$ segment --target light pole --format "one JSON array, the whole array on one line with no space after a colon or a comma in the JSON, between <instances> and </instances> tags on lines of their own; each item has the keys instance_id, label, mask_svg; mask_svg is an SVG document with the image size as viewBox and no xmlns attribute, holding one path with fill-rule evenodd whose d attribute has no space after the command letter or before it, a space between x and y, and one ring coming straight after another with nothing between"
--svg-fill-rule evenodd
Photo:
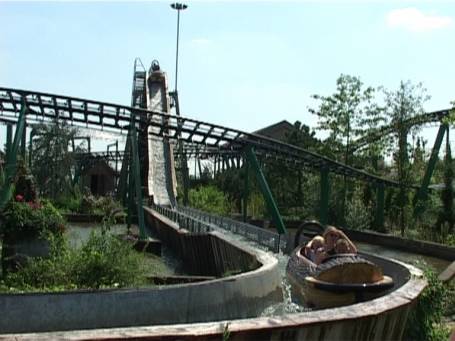
<instances>
[{"instance_id":1,"label":"light pole","mask_svg":"<svg viewBox=\"0 0 455 341\"><path fill-rule=\"evenodd\" d=\"M180 11L184 10L188 7L186 4L175 2L170 5L172 9L173 9L177 10L177 32L176 51L176 57L175 76L175 93L177 93L177 89L178 63L179 43L179 27L180 15Z\"/></svg>"}]
</instances>

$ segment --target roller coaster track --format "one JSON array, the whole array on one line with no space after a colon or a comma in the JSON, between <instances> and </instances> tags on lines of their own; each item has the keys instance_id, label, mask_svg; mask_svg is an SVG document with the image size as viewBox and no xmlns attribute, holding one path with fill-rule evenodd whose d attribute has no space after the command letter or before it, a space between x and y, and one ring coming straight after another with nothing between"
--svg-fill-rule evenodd
<instances>
[{"instance_id":1,"label":"roller coaster track","mask_svg":"<svg viewBox=\"0 0 455 341\"><path fill-rule=\"evenodd\" d=\"M350 148L351 152L353 152L371 143L379 140L397 131L400 125L405 127L410 128L417 125L421 125L431 123L436 123L441 122L442 119L450 114L451 110L447 109L448 110L443 110L426 113L404 120L401 123L397 122L392 122L388 125L377 129L372 132L366 136L358 139L352 143Z\"/></svg>"},{"instance_id":2,"label":"roller coaster track","mask_svg":"<svg viewBox=\"0 0 455 341\"><path fill-rule=\"evenodd\" d=\"M23 97L28 110L27 121L34 121L38 123L52 122L54 120L64 120L73 125L93 129L99 129L122 134L126 134L130 123L130 117L134 114L137 127L145 120L149 126L157 128L150 130L152 135L171 140L181 139L184 143L196 144L216 148L238 150L251 145L257 152L293 159L303 165L316 169L325 169L335 174L349 177L373 183L381 183L388 186L397 187L401 186L398 182L382 178L354 168L301 148L258 135L209 123L156 111L152 111L115 104L60 95L0 87L0 117L7 119L14 119L21 107L21 101Z\"/></svg>"}]
</instances>

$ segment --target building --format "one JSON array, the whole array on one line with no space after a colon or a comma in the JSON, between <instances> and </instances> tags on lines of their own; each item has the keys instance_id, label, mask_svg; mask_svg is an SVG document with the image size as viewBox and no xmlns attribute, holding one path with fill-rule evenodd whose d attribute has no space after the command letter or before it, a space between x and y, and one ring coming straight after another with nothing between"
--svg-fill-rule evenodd
<instances>
[{"instance_id":1,"label":"building","mask_svg":"<svg viewBox=\"0 0 455 341\"><path fill-rule=\"evenodd\" d=\"M281 121L253 132L255 134L267 137L284 142L287 142L290 133L296 130L293 124L292 124L286 120Z\"/></svg>"},{"instance_id":2,"label":"building","mask_svg":"<svg viewBox=\"0 0 455 341\"><path fill-rule=\"evenodd\" d=\"M111 167L107 161L102 158L91 158L90 162L85 168L82 172L82 186L89 188L92 194L98 196L105 196L111 194L115 191L115 187L117 175L116 171Z\"/></svg>"}]
</instances>

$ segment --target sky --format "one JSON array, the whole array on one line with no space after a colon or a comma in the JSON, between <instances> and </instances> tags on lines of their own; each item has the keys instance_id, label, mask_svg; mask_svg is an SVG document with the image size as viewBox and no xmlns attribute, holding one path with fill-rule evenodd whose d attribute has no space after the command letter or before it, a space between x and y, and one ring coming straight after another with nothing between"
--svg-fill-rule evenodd
<instances>
[{"instance_id":1,"label":"sky","mask_svg":"<svg viewBox=\"0 0 455 341\"><path fill-rule=\"evenodd\" d=\"M339 74L357 75L366 86L383 86L391 90L397 89L401 81L422 82L432 97L424 106L427 111L446 109L455 98L455 2L447 1L332 1L187 1L188 9L181 12L178 81L181 115L246 131L254 131L285 119L292 123L297 120L316 128L317 118L308 112L308 107L316 107L316 103L309 97L313 94L330 95L334 93ZM60 94L127 105L131 104L131 91L134 59L139 56L148 70L152 60L157 59L168 75L170 89L174 89L177 14L166 1L118 2L9 2L0 0L0 86ZM0 146L5 142L6 128L0 125ZM434 129L424 132L432 146ZM102 142L94 147L104 148Z\"/></svg>"}]
</instances>

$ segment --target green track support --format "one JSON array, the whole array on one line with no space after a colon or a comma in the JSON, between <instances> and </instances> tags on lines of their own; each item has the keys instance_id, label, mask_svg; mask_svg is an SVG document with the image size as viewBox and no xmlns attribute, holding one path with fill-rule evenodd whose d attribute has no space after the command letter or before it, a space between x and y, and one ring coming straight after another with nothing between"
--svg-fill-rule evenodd
<instances>
[{"instance_id":1,"label":"green track support","mask_svg":"<svg viewBox=\"0 0 455 341\"><path fill-rule=\"evenodd\" d=\"M24 131L22 132L21 139L21 156L24 162L25 162L26 158L26 114L24 117Z\"/></svg>"},{"instance_id":2,"label":"green track support","mask_svg":"<svg viewBox=\"0 0 455 341\"><path fill-rule=\"evenodd\" d=\"M424 203L427 197L428 192L428 188L438 157L439 151L444 137L445 131L449 129L448 125L444 123L440 125L438 132L428 164L422 183L418 191L414 197L413 201L414 209L413 213L414 217L418 217L425 209Z\"/></svg>"},{"instance_id":3,"label":"green track support","mask_svg":"<svg viewBox=\"0 0 455 341\"><path fill-rule=\"evenodd\" d=\"M271 215L279 234L286 234L286 229L273 196L254 152L253 148L251 146L247 146L245 152L248 162L251 166L258 182L264 198L266 202L270 215Z\"/></svg>"},{"instance_id":4,"label":"green track support","mask_svg":"<svg viewBox=\"0 0 455 341\"><path fill-rule=\"evenodd\" d=\"M128 175L129 174L130 158L130 135L128 134L125 145L124 155L121 169L117 186L117 200L121 201L124 206L126 206L127 202Z\"/></svg>"},{"instance_id":5,"label":"green track support","mask_svg":"<svg viewBox=\"0 0 455 341\"><path fill-rule=\"evenodd\" d=\"M130 188L132 183L134 183L134 196L129 196L130 203L132 203L136 200L137 211L139 230L139 235L140 239L146 239L145 225L145 221L143 208L142 191L140 171L140 167L138 151L138 138L136 128L133 120L132 119L131 128L131 135L130 133L132 159L130 175Z\"/></svg>"},{"instance_id":6,"label":"green track support","mask_svg":"<svg viewBox=\"0 0 455 341\"><path fill-rule=\"evenodd\" d=\"M183 147L184 142L179 139L178 142L178 147L179 153L181 157L181 168L183 184L183 191L184 195L183 200L183 205L186 206L188 205L189 201L188 197L190 181L189 178L189 172L187 159L185 153L183 153ZM176 116L180 116L180 111L179 100L177 90L173 91L175 92L170 93L174 100L176 112ZM179 119L177 123L179 129L181 127L181 123ZM181 133L179 131L179 138Z\"/></svg>"},{"instance_id":7,"label":"green track support","mask_svg":"<svg viewBox=\"0 0 455 341\"><path fill-rule=\"evenodd\" d=\"M385 188L384 183L378 183L377 186L377 193L376 191L377 198L375 219L374 224L374 228L378 231L384 232L384 219L385 197Z\"/></svg>"},{"instance_id":8,"label":"green track support","mask_svg":"<svg viewBox=\"0 0 455 341\"><path fill-rule=\"evenodd\" d=\"M6 145L6 149L5 154L8 155L8 151L10 150L12 143L12 130L13 126L10 124L8 124L7 127L7 134Z\"/></svg>"},{"instance_id":9,"label":"green track support","mask_svg":"<svg viewBox=\"0 0 455 341\"><path fill-rule=\"evenodd\" d=\"M244 161L244 184L243 203L243 207L242 205L243 213L243 221L245 222L247 221L248 207L249 187L249 166L247 158L245 158Z\"/></svg>"},{"instance_id":10,"label":"green track support","mask_svg":"<svg viewBox=\"0 0 455 341\"><path fill-rule=\"evenodd\" d=\"M320 171L320 217L319 219L321 224L324 226L328 224L329 202L330 187L329 174L329 169L323 166Z\"/></svg>"},{"instance_id":11,"label":"green track support","mask_svg":"<svg viewBox=\"0 0 455 341\"><path fill-rule=\"evenodd\" d=\"M29 169L33 168L32 167L32 163L33 149L33 145L32 140L33 142L33 138L35 135L36 131L33 127L30 132L29 139L29 161L28 159L29 165Z\"/></svg>"},{"instance_id":12,"label":"green track support","mask_svg":"<svg viewBox=\"0 0 455 341\"><path fill-rule=\"evenodd\" d=\"M14 178L15 178L17 166L17 157L19 149L23 134L25 134L26 116L27 108L23 99L19 116L16 126L16 129L13 142L11 143L12 132L9 127L7 130L7 145L6 162L4 176L4 182L0 190L0 211L2 211L5 206L11 198L13 193Z\"/></svg>"}]
</instances>

